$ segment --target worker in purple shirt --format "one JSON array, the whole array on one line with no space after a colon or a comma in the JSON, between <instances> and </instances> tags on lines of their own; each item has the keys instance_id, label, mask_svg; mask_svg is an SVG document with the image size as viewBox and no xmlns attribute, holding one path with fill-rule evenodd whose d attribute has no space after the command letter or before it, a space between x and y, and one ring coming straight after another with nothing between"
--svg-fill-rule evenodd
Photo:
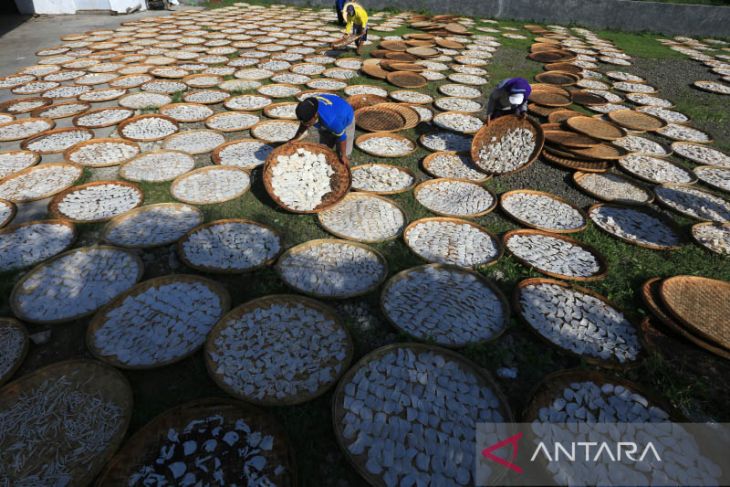
<instances>
[{"instance_id":1,"label":"worker in purple shirt","mask_svg":"<svg viewBox=\"0 0 730 487\"><path fill-rule=\"evenodd\" d=\"M300 122L300 127L292 140L296 140L301 137L308 128L315 126L321 130L320 135L321 142L329 146L335 145L341 162L349 167L349 157L352 153L355 134L355 120L353 108L342 98L333 94L319 94L307 98L298 104L295 111L297 118Z\"/></svg>"},{"instance_id":2,"label":"worker in purple shirt","mask_svg":"<svg viewBox=\"0 0 730 487\"><path fill-rule=\"evenodd\" d=\"M488 100L487 109L487 116L486 123L489 124L491 120L504 115L514 114L524 118L527 111L528 98L531 92L531 88L529 83L526 79L519 77L503 79L492 92Z\"/></svg>"},{"instance_id":3,"label":"worker in purple shirt","mask_svg":"<svg viewBox=\"0 0 730 487\"><path fill-rule=\"evenodd\" d=\"M345 6L346 0L335 0L335 10L337 15L338 23L339 25L344 26L346 22L344 16L343 11Z\"/></svg>"}]
</instances>

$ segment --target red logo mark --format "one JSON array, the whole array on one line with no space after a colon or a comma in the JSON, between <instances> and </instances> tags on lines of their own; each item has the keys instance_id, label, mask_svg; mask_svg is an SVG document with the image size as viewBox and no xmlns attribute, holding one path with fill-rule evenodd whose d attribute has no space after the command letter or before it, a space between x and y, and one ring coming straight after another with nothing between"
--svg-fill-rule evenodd
<instances>
[{"instance_id":1,"label":"red logo mark","mask_svg":"<svg viewBox=\"0 0 730 487\"><path fill-rule=\"evenodd\" d=\"M495 462L520 474L523 474L523 469L507 460L506 460L491 453L507 445L512 444L512 455L511 459L513 460L517 457L518 447L518 442L522 437L524 433L520 432L506 439L496 443L486 448L481 452L484 457Z\"/></svg>"}]
</instances>

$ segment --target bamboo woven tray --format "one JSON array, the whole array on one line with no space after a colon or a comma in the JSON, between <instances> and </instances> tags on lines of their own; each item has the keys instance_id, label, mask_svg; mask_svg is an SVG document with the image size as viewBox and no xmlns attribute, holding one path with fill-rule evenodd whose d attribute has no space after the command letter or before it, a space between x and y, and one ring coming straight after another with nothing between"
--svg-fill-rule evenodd
<instances>
[{"instance_id":1,"label":"bamboo woven tray","mask_svg":"<svg viewBox=\"0 0 730 487\"><path fill-rule=\"evenodd\" d=\"M110 216L92 220L77 220L66 215L61 212L59 205L65 197L71 193L78 191L82 191L88 188L97 186L110 185L125 187L133 190L137 194L138 200L133 208L143 205L144 199L144 191L136 184L124 181L114 180L106 180L104 181L97 181L69 187L56 194L48 205L49 213L56 218L75 223L97 223L109 220L117 215ZM121 213L126 213L127 210Z\"/></svg>"},{"instance_id":2,"label":"bamboo woven tray","mask_svg":"<svg viewBox=\"0 0 730 487\"><path fill-rule=\"evenodd\" d=\"M508 241L516 235L540 235L565 241L573 245L578 246L591 253L599 263L599 270L596 274L586 277L569 276L540 269L528 261L516 255L510 251L513 258L522 264L548 276L563 279L574 281L592 281L604 279L608 271L608 265L604 257L594 247L566 236L558 234L555 232L548 232L540 230L522 229L517 229L506 233L503 237L503 247L509 252Z\"/></svg>"},{"instance_id":3,"label":"bamboo woven tray","mask_svg":"<svg viewBox=\"0 0 730 487\"><path fill-rule=\"evenodd\" d=\"M273 438L273 448L265 455L284 467L283 472L275 476L270 466L266 472L281 487L292 487L297 485L296 466L292 449L285 431L271 414L246 403L220 398L209 398L187 403L167 410L135 432L105 467L96 482L99 487L110 487L128 484L133 475L146 465L150 464L159 456L161 447L167 439L170 430L181 431L193 422L210 418L220 418L222 424L233 430L237 421L242 420L255 431L261 432L262 436L270 434ZM234 468L240 471L240 464L235 465L237 459L227 458L221 467L224 472ZM208 480L212 485L219 481L211 476ZM199 479L202 483L207 479Z\"/></svg>"},{"instance_id":4,"label":"bamboo woven tray","mask_svg":"<svg viewBox=\"0 0 730 487\"><path fill-rule=\"evenodd\" d=\"M605 172L613 167L612 161L603 161L592 159L583 159L574 154L558 150L552 147L545 146L542 157L549 162L570 170L576 170L586 172L591 172L598 173Z\"/></svg>"},{"instance_id":5,"label":"bamboo woven tray","mask_svg":"<svg viewBox=\"0 0 730 487\"><path fill-rule=\"evenodd\" d=\"M33 150L28 148L34 144L43 139L56 136L60 134L70 133L72 132L83 133L87 141L94 137L94 132L85 128L70 127L66 128L54 129L47 130L29 138L26 138L20 145L21 149L26 150ZM58 154L63 152L69 147L63 147L50 150L35 150L41 154Z\"/></svg>"},{"instance_id":6,"label":"bamboo woven tray","mask_svg":"<svg viewBox=\"0 0 730 487\"><path fill-rule=\"evenodd\" d=\"M650 404L661 408L668 413L673 420L682 421L683 417L664 400L652 392L634 383L614 375L607 375L601 372L582 369L568 369L549 374L534 388L529 396L531 398L521 417L522 422L532 422L538 419L538 412L541 408L550 406L556 398L561 397L565 388L569 387L571 383L590 381L600 386L607 384L621 385L630 391L639 393L650 401Z\"/></svg>"},{"instance_id":7,"label":"bamboo woven tray","mask_svg":"<svg viewBox=\"0 0 730 487\"><path fill-rule=\"evenodd\" d=\"M405 120L404 129L410 129L415 127L421 122L420 116L416 110L409 104L405 103L395 103L388 102L377 105L380 108L384 108L398 112Z\"/></svg>"},{"instance_id":8,"label":"bamboo woven tray","mask_svg":"<svg viewBox=\"0 0 730 487\"><path fill-rule=\"evenodd\" d=\"M438 178L436 179L428 179L418 184L414 189L414 196L419 203L433 213L444 217L465 218L475 218L486 215L495 209L499 201L493 192L486 188L482 187L479 183L465 179L447 178ZM418 195L423 189L435 184L437 185L442 183L455 181L475 186L487 192L492 198L492 204L487 208L479 212L470 214L457 214L441 212L429 208L418 200Z\"/></svg>"},{"instance_id":9,"label":"bamboo woven tray","mask_svg":"<svg viewBox=\"0 0 730 487\"><path fill-rule=\"evenodd\" d=\"M663 280L660 276L648 280L641 286L641 295L643 302L655 318L661 322L666 328L695 345L709 352L726 359L730 359L730 352L714 343L706 340L675 320L664 307L660 297L660 287Z\"/></svg>"},{"instance_id":10,"label":"bamboo woven tray","mask_svg":"<svg viewBox=\"0 0 730 487\"><path fill-rule=\"evenodd\" d=\"M576 131L597 139L608 141L612 141L628 135L625 130L613 124L596 118L584 116L570 118L563 122L567 126Z\"/></svg>"},{"instance_id":11,"label":"bamboo woven tray","mask_svg":"<svg viewBox=\"0 0 730 487\"><path fill-rule=\"evenodd\" d=\"M678 238L680 243L673 245L662 245L648 244L606 231L600 226L594 223L595 226L600 230L611 236L636 246L654 250L676 250L680 248L683 243L682 233L679 227L673 220L658 212L654 211L650 206L636 206L628 207L642 212L651 216L659 220L671 229ZM628 208L619 204L599 203L590 206L586 212L589 216L594 209L604 206L619 208Z\"/></svg>"},{"instance_id":12,"label":"bamboo woven tray","mask_svg":"<svg viewBox=\"0 0 730 487\"><path fill-rule=\"evenodd\" d=\"M280 255L283 247L283 237L279 232L271 227L251 220L240 218L231 218L212 221L198 226L189 231L185 236L178 240L177 245L178 256L187 266L202 272L226 274L239 274L257 270L272 265ZM279 251L273 254L272 257L263 261L258 265L249 267L245 269L236 269L226 268L219 266L205 266L192 263L188 258L184 250L184 245L195 233L215 226L228 224L235 223L245 224L258 227L273 234L277 237L279 244Z\"/></svg>"},{"instance_id":13,"label":"bamboo woven tray","mask_svg":"<svg viewBox=\"0 0 730 487\"><path fill-rule=\"evenodd\" d=\"M354 112L357 126L363 130L370 132L389 132L401 130L405 128L406 122L405 118L397 111L376 105L360 108Z\"/></svg>"},{"instance_id":14,"label":"bamboo woven tray","mask_svg":"<svg viewBox=\"0 0 730 487\"><path fill-rule=\"evenodd\" d=\"M433 160L446 154L457 154L465 158L465 162L472 170L481 174L481 176L477 179L469 179L470 181L480 183L490 180L492 176L481 172L473 163L470 158L470 155L466 153L458 153L451 151L440 151L438 152L432 152L423 159L421 163L424 171L431 176L435 178L444 177L436 173L435 173L432 167L433 163Z\"/></svg>"},{"instance_id":15,"label":"bamboo woven tray","mask_svg":"<svg viewBox=\"0 0 730 487\"><path fill-rule=\"evenodd\" d=\"M340 163L335 153L324 145L305 142L291 142L275 148L267 158L263 171L263 180L266 191L276 204L290 212L297 213L317 213L335 204L343 198L349 190L351 185L351 176L349 168ZM314 154L323 154L334 171L333 175L330 180L331 193L325 196L320 204L312 210L297 210L287 207L276 194L271 184L273 167L277 164L278 157L291 155L301 148Z\"/></svg>"},{"instance_id":16,"label":"bamboo woven tray","mask_svg":"<svg viewBox=\"0 0 730 487\"><path fill-rule=\"evenodd\" d=\"M534 91L530 94L529 99L532 102L542 106L551 107L563 107L571 105L572 101L570 97L557 93L540 90L541 91Z\"/></svg>"},{"instance_id":17,"label":"bamboo woven tray","mask_svg":"<svg viewBox=\"0 0 730 487\"><path fill-rule=\"evenodd\" d=\"M412 183L407 186L390 191L371 191L359 188L352 188L354 191L372 194L385 195L389 195L400 194L411 190L415 186L418 179L415 173L411 169L404 167L392 165L375 163L368 164L363 164L356 166L352 166L350 170L353 176L355 172L377 166L386 166L397 170L410 176Z\"/></svg>"},{"instance_id":18,"label":"bamboo woven tray","mask_svg":"<svg viewBox=\"0 0 730 487\"><path fill-rule=\"evenodd\" d=\"M416 89L424 87L428 84L428 80L422 76L416 73L408 71L395 71L387 74L386 78L389 83L402 88L409 88Z\"/></svg>"},{"instance_id":19,"label":"bamboo woven tray","mask_svg":"<svg viewBox=\"0 0 730 487\"><path fill-rule=\"evenodd\" d=\"M397 158L406 157L417 150L416 144L406 137L393 133L386 132L382 133L375 132L359 136L355 141L355 145L362 151L370 155L383 158ZM361 144L367 140L376 137L386 137L400 140L407 141L411 148L409 151L401 154L393 155L385 155L366 150L361 147Z\"/></svg>"},{"instance_id":20,"label":"bamboo woven tray","mask_svg":"<svg viewBox=\"0 0 730 487\"><path fill-rule=\"evenodd\" d=\"M118 422L110 426L110 430L104 433L105 438L98 453L87 455L83 463L67 464L65 468L69 475L68 480L73 485L89 485L120 445L128 428L132 412L132 391L128 381L121 373L113 368L92 360L71 360L55 363L24 375L0 389L0 411L7 411L22 398L30 397L45 384L55 384L64 389L66 395L72 394L96 397L98 401L107 402L119 409ZM42 471L57 465L57 459L74 454L68 440L75 435L63 427L46 429L42 441L35 437L36 453L24 461L24 471L26 475L40 475ZM7 434L0 443L0 451L9 451L10 447L18 448L17 442L21 438ZM44 427L44 423L51 422L54 417L50 415L46 418L35 418L32 424L24 425L34 430ZM13 475L6 477L11 485L20 483L21 479ZM81 414L92 413L90 405L86 404ZM68 411L67 415L79 418L75 411ZM63 402L70 406L72 400L67 397ZM60 398L48 398L49 402Z\"/></svg>"},{"instance_id":21,"label":"bamboo woven tray","mask_svg":"<svg viewBox=\"0 0 730 487\"><path fill-rule=\"evenodd\" d=\"M10 363L9 368L5 369L4 371L0 370L0 387L11 378L20 367L25 359L29 348L29 339L26 327L19 321L13 318L7 317L2 317L0 320L0 330L5 329L10 329L15 333L22 335L20 350L13 362Z\"/></svg>"},{"instance_id":22,"label":"bamboo woven tray","mask_svg":"<svg viewBox=\"0 0 730 487\"><path fill-rule=\"evenodd\" d=\"M568 148L589 148L600 144L600 141L576 132L561 130L547 130L543 124L544 136L547 143L554 144Z\"/></svg>"},{"instance_id":23,"label":"bamboo woven tray","mask_svg":"<svg viewBox=\"0 0 730 487\"><path fill-rule=\"evenodd\" d=\"M386 487L386 483L382 478L369 472L366 467L367 454L353 455L349 452L344 435L343 419L346 413L344 406L344 394L345 388L352 380L359 370L366 368L372 361L396 350L410 350L416 353L427 352L435 353L459 364L462 370L473 375L479 385L488 387L498 400L499 404L499 410L504 422L513 422L513 416L506 398L497 384L488 372L483 368L468 360L458 353L439 347L417 343L401 343L388 345L377 349L364 356L343 375L334 393L332 404L332 415L333 427L338 444L347 459L357 472L366 480L369 485L377 487ZM506 469L495 469L495 473L489 478L493 485L499 485L505 474Z\"/></svg>"},{"instance_id":24,"label":"bamboo woven tray","mask_svg":"<svg viewBox=\"0 0 730 487\"><path fill-rule=\"evenodd\" d=\"M65 150L63 153L64 160L87 167L92 167L96 168L114 166L123 164L136 157L139 156L141 151L137 143L129 140L118 138L95 138L76 144ZM121 160L112 160L108 162L100 164L92 165L78 161L79 160L72 160L75 153L89 146L97 145L98 144L111 144L130 147L135 152L132 157Z\"/></svg>"},{"instance_id":25,"label":"bamboo woven tray","mask_svg":"<svg viewBox=\"0 0 730 487\"><path fill-rule=\"evenodd\" d=\"M109 235L119 226L124 224L131 218L135 218L142 214L149 212L157 208L164 208L194 210L191 212L196 215L201 224L204 220L204 213L199 209L186 204L172 202L170 203L159 203L152 205L141 206L133 209L110 220L104 227L102 231L102 240L119 247L138 248L151 248L169 245L177 241L178 237L172 240L156 242L149 244L128 245L118 242L109 241Z\"/></svg>"},{"instance_id":26,"label":"bamboo woven tray","mask_svg":"<svg viewBox=\"0 0 730 487\"><path fill-rule=\"evenodd\" d=\"M576 59L576 55L568 51L557 49L555 50L551 50L532 53L528 55L528 58L534 61L545 63L570 62Z\"/></svg>"},{"instance_id":27,"label":"bamboo woven tray","mask_svg":"<svg viewBox=\"0 0 730 487\"><path fill-rule=\"evenodd\" d=\"M124 306L130 297L142 294L148 290L162 285L196 283L203 284L214 294L218 297L222 317L230 308L230 295L224 286L218 282L213 280L194 275L178 274L174 274L150 279L140 282L99 309L90 321L86 333L86 343L89 350L95 357L118 368L130 370L142 370L161 367L178 362L196 353L204 344L204 339L199 345L170 358L140 365L130 365L119 360L115 354L104 355L96 343L95 334L105 323L108 318L112 315L116 308ZM162 312L155 310L154 305L144 304L154 312L153 316L175 320ZM191 301L195 299L194 295L190 297Z\"/></svg>"},{"instance_id":28,"label":"bamboo woven tray","mask_svg":"<svg viewBox=\"0 0 730 487\"><path fill-rule=\"evenodd\" d=\"M12 202L4 199L0 199L0 209L6 213L5 218L0 221L0 229L4 227L13 220L17 212L17 206Z\"/></svg>"},{"instance_id":29,"label":"bamboo woven tray","mask_svg":"<svg viewBox=\"0 0 730 487\"><path fill-rule=\"evenodd\" d=\"M351 105L354 110L382 103L386 103L388 102L387 98L376 95L368 94L360 94L351 96L346 99L347 103Z\"/></svg>"},{"instance_id":30,"label":"bamboo woven tray","mask_svg":"<svg viewBox=\"0 0 730 487\"><path fill-rule=\"evenodd\" d=\"M577 104L586 106L597 105L602 105L608 103L606 99L598 94L592 93L582 90L575 90L571 92L571 96L572 102Z\"/></svg>"},{"instance_id":31,"label":"bamboo woven tray","mask_svg":"<svg viewBox=\"0 0 730 487\"><path fill-rule=\"evenodd\" d=\"M430 265L454 267L463 270L468 270L467 268L451 264L443 264L428 260L413 248L410 243L408 236L415 226L428 222L446 222L470 226L482 233L490 237L497 251L496 255L488 261L477 264L472 267L481 267L490 266L494 264L503 256L504 250L499 239L491 232L485 228L474 222L450 216L441 216L437 217L427 217L412 221L403 231L403 241L412 253Z\"/></svg>"},{"instance_id":32,"label":"bamboo woven tray","mask_svg":"<svg viewBox=\"0 0 730 487\"><path fill-rule=\"evenodd\" d=\"M502 211L515 221L521 225L552 234L561 234L582 232L586 227L588 219L586 213L577 206L563 198L553 194L546 192L524 189L519 189L502 193L499 198ZM552 228L537 226L505 210L503 202L511 196L518 194L524 194L547 197L568 206L578 213L583 218L584 224L578 227L565 230L556 230Z\"/></svg>"},{"instance_id":33,"label":"bamboo woven tray","mask_svg":"<svg viewBox=\"0 0 730 487\"><path fill-rule=\"evenodd\" d=\"M251 300L235 308L223 316L210 332L206 341L204 354L206 367L210 376L222 390L236 398L258 406L289 406L299 404L313 400L327 392L347 369L353 357L354 349L352 338L340 317L334 309L317 300L301 296L289 294L279 294L266 296ZM341 368L340 373L330 381L322 384L313 392L306 391L280 399L269 397L261 399L253 397L227 384L221 374L216 373L216 364L210 356L220 354L219 349L215 346L215 342L227 325L227 321L234 321L258 308L266 308L274 305L288 306L299 305L312 309L323 316L325 320L332 321L346 336L346 356L339 364ZM257 347L268 348L270 344L255 343Z\"/></svg>"},{"instance_id":34,"label":"bamboo woven tray","mask_svg":"<svg viewBox=\"0 0 730 487\"><path fill-rule=\"evenodd\" d=\"M144 115L140 115L129 118L120 123L117 127L117 131L121 137L140 142L146 142L162 140L173 133L177 133L179 130L179 123L170 117L156 114L148 114ZM160 134L152 138L145 138L143 139L131 137L124 135L124 128L128 125L147 118L155 118L164 120L175 126L175 131L171 133Z\"/></svg>"},{"instance_id":35,"label":"bamboo woven tray","mask_svg":"<svg viewBox=\"0 0 730 487\"><path fill-rule=\"evenodd\" d=\"M479 167L479 154L483 147L493 138L501 139L505 134L511 130L519 128L523 128L531 131L535 138L535 146L533 151L527 162L516 169L510 171L495 173L501 175L505 175L520 171L526 168L537 159L542 150L545 138L542 129L538 123L530 118L521 119L513 115L499 117L488 125L484 125L473 137L471 148L471 157L473 162Z\"/></svg>"},{"instance_id":36,"label":"bamboo woven tray","mask_svg":"<svg viewBox=\"0 0 730 487\"><path fill-rule=\"evenodd\" d=\"M730 223L704 222L693 225L690 232L693 240L699 245L711 252L716 253L723 255L727 254L727 252L719 252L716 250L711 248L707 245L697 238L696 232L700 229L704 227L710 227L710 226L724 229L728 233L730 233Z\"/></svg>"},{"instance_id":37,"label":"bamboo woven tray","mask_svg":"<svg viewBox=\"0 0 730 487\"><path fill-rule=\"evenodd\" d=\"M367 245L362 243L349 240L333 239L320 239L310 240L290 248L281 254L275 266L277 272L284 283L296 291L306 295L321 299L347 299L371 293L377 289L386 279L388 275L389 269L387 261L382 253ZM366 250L374 256L382 268L381 276L369 286L365 288L345 293L335 294L325 294L313 291L309 289L303 289L295 286L283 278L283 267L286 263L287 258L297 253L308 250L309 248L330 243L351 246Z\"/></svg>"},{"instance_id":38,"label":"bamboo woven tray","mask_svg":"<svg viewBox=\"0 0 730 487\"><path fill-rule=\"evenodd\" d=\"M571 63L565 62L559 62L546 64L542 68L546 71L556 71L565 72L580 76L583 70L580 66ZM559 44L559 42L555 42L555 44Z\"/></svg>"},{"instance_id":39,"label":"bamboo woven tray","mask_svg":"<svg viewBox=\"0 0 730 487\"><path fill-rule=\"evenodd\" d=\"M634 131L654 131L666 126L667 122L648 114L631 110L618 110L607 113L607 116L610 120L627 129Z\"/></svg>"},{"instance_id":40,"label":"bamboo woven tray","mask_svg":"<svg viewBox=\"0 0 730 487\"><path fill-rule=\"evenodd\" d=\"M644 192L646 199L640 203L634 200L620 199L609 199L604 195L590 190L583 185L582 180L590 175L586 172L582 172L578 171L573 173L572 179L577 187L590 196L601 201L626 205L641 205L653 203L654 197L652 192L626 177L619 174L612 174L614 177L619 178L625 182L634 186Z\"/></svg>"},{"instance_id":41,"label":"bamboo woven tray","mask_svg":"<svg viewBox=\"0 0 730 487\"><path fill-rule=\"evenodd\" d=\"M565 150L577 158L588 159L600 161L613 161L618 160L627 155L629 152L622 148L606 143L599 143L599 144L586 148L566 148Z\"/></svg>"},{"instance_id":42,"label":"bamboo woven tray","mask_svg":"<svg viewBox=\"0 0 730 487\"><path fill-rule=\"evenodd\" d=\"M552 113L562 109L555 107L548 107L533 103L528 104L528 109L529 113L537 116L544 117L549 117Z\"/></svg>"},{"instance_id":43,"label":"bamboo woven tray","mask_svg":"<svg viewBox=\"0 0 730 487\"><path fill-rule=\"evenodd\" d=\"M698 276L675 276L664 280L659 287L659 295L662 302L671 315L694 334L721 347L727 351L730 351L730 303L730 283Z\"/></svg>"},{"instance_id":44,"label":"bamboo woven tray","mask_svg":"<svg viewBox=\"0 0 730 487\"><path fill-rule=\"evenodd\" d=\"M56 120L72 117L76 118L78 115L86 113L91 108L91 104L86 102L71 101L62 103L50 105L33 110L30 114L30 117L37 118L48 118ZM54 116L48 114L53 110L61 108L65 106L76 107L75 109L67 113L63 113L62 115Z\"/></svg>"},{"instance_id":45,"label":"bamboo woven tray","mask_svg":"<svg viewBox=\"0 0 730 487\"><path fill-rule=\"evenodd\" d=\"M553 279L539 278L530 278L520 281L514 289L512 296L512 305L520 319L528 328L531 332L543 342L556 349L585 361L590 364L596 365L610 369L623 370L629 369L639 366L643 359L645 354L643 347L640 349L636 358L630 362L621 363L613 357L609 359L603 359L590 355L577 353L567 348L553 342L539 332L524 315L520 299L522 289L528 286L533 285L549 284L572 290L592 297L602 302L617 311L622 312L622 310L605 297L590 289L566 282ZM629 317L624 314L624 318L635 327L637 337L640 338L640 328Z\"/></svg>"},{"instance_id":46,"label":"bamboo woven tray","mask_svg":"<svg viewBox=\"0 0 730 487\"><path fill-rule=\"evenodd\" d=\"M103 128L117 125L134 116L134 110L122 107L106 107L104 108L100 108L87 111L74 117L72 120L73 125L80 127L91 128ZM111 119L111 118L107 121L94 124L82 124L82 119L87 116L102 113L112 113L117 112L124 115L123 120Z\"/></svg>"},{"instance_id":47,"label":"bamboo woven tray","mask_svg":"<svg viewBox=\"0 0 730 487\"><path fill-rule=\"evenodd\" d=\"M535 76L535 80L542 83L546 83L561 86L567 86L574 85L581 77L574 73L559 71L545 71L536 75Z\"/></svg>"}]
</instances>

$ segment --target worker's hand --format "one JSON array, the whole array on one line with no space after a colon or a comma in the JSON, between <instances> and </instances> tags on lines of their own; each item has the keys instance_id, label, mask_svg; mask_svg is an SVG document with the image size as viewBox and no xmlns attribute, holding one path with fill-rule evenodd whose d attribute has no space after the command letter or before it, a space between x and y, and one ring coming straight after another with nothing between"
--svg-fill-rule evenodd
<instances>
[{"instance_id":1,"label":"worker's hand","mask_svg":"<svg viewBox=\"0 0 730 487\"><path fill-rule=\"evenodd\" d=\"M526 119L527 113L528 112L523 112L519 114L519 118L522 120Z\"/></svg>"},{"instance_id":2,"label":"worker's hand","mask_svg":"<svg viewBox=\"0 0 730 487\"><path fill-rule=\"evenodd\" d=\"M340 155L340 160L342 164L349 168L350 164L350 162L348 156L343 154L344 155Z\"/></svg>"},{"instance_id":3,"label":"worker's hand","mask_svg":"<svg viewBox=\"0 0 730 487\"><path fill-rule=\"evenodd\" d=\"M485 122L485 126L489 126L491 121L491 116L487 116Z\"/></svg>"}]
</instances>

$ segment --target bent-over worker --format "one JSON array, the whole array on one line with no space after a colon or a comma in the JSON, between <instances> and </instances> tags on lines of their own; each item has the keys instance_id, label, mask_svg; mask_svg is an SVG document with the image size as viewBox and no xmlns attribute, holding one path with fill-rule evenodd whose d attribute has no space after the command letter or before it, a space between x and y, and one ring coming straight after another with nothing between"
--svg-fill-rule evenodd
<instances>
[{"instance_id":1,"label":"bent-over worker","mask_svg":"<svg viewBox=\"0 0 730 487\"><path fill-rule=\"evenodd\" d=\"M359 55L362 46L367 39L368 29L368 14L362 6L355 2L348 2L344 8L344 14L347 22L346 25L345 30L347 37L353 33L360 36L355 42L356 46L356 51Z\"/></svg>"},{"instance_id":2,"label":"bent-over worker","mask_svg":"<svg viewBox=\"0 0 730 487\"><path fill-rule=\"evenodd\" d=\"M320 139L322 143L331 147L335 145L341 162L349 167L349 157L352 153L355 134L355 120L353 108L342 98L333 94L319 94L305 99L296 106L296 115L301 124L293 140L297 139L309 128L315 125L320 130Z\"/></svg>"},{"instance_id":3,"label":"bent-over worker","mask_svg":"<svg viewBox=\"0 0 730 487\"><path fill-rule=\"evenodd\" d=\"M487 109L487 125L493 119L497 118L504 115L515 114L523 118L526 116L527 110L528 98L531 92L531 88L529 83L525 78L518 77L502 80L492 92L488 100Z\"/></svg>"}]
</instances>

